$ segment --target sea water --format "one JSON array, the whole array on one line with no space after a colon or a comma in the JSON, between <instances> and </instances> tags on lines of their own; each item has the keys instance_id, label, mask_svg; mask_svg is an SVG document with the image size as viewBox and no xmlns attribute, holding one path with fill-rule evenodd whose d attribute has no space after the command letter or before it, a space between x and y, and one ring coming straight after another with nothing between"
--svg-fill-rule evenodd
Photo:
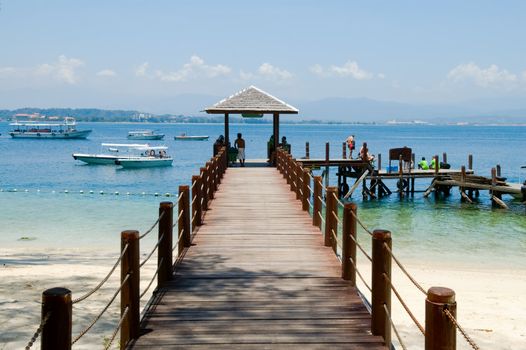
<instances>
[{"instance_id":1,"label":"sea water","mask_svg":"<svg viewBox=\"0 0 526 350\"><path fill-rule=\"evenodd\" d=\"M6 266L21 264L48 264L54 257L84 264L99 257L107 257L109 269L111 259L118 255L121 230L136 229L143 232L156 220L160 201L175 201L179 185L189 185L191 179L211 156L213 142L224 130L222 124L141 124L79 123L79 129L92 128L92 133L87 140L37 140L11 139L8 135L9 126L4 122L0 127L0 263ZM362 201L359 189L351 199L358 203L359 218L369 227L392 230L394 248L400 260L425 264L437 262L477 269L488 261L498 267L526 268L526 221L524 205L508 196L503 197L511 210L493 209L485 192L474 205L462 203L455 188L447 199L423 198L422 192L402 200L395 194L380 200ZM325 158L325 142L330 142L332 158L341 158L342 144L349 134L355 135L358 150L362 142L367 142L371 154L383 154L383 166L387 165L389 148L412 147L418 161L423 155L428 159L447 151L448 161L454 169L467 164L468 154L473 154L475 173L490 176L490 168L500 163L503 176L514 182L524 181L526 139L524 126L445 126L423 125L291 125L283 124L280 130L292 147L292 153L297 157L305 156L305 142L310 142L310 158ZM156 129L167 135L163 141L144 141L157 145L166 145L174 159L173 167L142 169L121 169L115 166L86 165L72 158L72 152L97 153L101 151L101 143L126 143L127 131L145 128ZM257 124L232 124L230 128L231 142L240 131L246 141L246 158L265 159L267 152L266 146L273 125ZM190 135L210 135L207 141L174 141L173 136L183 133ZM428 180L417 180L417 187L422 190L430 184ZM360 241L368 248L369 238L361 230ZM331 171L330 184L336 184L335 170ZM153 245L156 239L152 234L145 244ZM11 295L0 295L0 301L10 301ZM387 183L394 190L395 183Z\"/></svg>"}]
</instances>

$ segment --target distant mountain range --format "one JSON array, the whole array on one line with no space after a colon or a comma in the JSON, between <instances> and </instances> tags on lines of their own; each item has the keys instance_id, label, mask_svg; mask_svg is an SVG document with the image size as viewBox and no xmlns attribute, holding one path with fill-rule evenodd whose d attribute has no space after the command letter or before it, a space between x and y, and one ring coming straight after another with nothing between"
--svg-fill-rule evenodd
<instances>
[{"instance_id":1,"label":"distant mountain range","mask_svg":"<svg viewBox=\"0 0 526 350\"><path fill-rule=\"evenodd\" d=\"M454 105L419 105L369 99L365 98L342 98L335 97L311 101L288 101L300 110L300 117L298 121L304 121L314 120L324 122L375 123L381 123L394 120L399 122L414 121L422 121L432 123L466 123L489 124L521 124L526 123L526 102L521 99L489 99L468 101ZM219 96L192 94L184 94L170 97L141 98L133 103L141 106L141 110L129 110L82 108L78 109L66 108L22 108L14 110L0 110L0 118L6 119L17 113L40 113L45 115L74 116L80 120L99 121L137 121L137 115L147 115L149 121L217 121L223 121L216 116L208 116L202 111L221 99ZM189 116L196 117L192 120Z\"/></svg>"}]
</instances>

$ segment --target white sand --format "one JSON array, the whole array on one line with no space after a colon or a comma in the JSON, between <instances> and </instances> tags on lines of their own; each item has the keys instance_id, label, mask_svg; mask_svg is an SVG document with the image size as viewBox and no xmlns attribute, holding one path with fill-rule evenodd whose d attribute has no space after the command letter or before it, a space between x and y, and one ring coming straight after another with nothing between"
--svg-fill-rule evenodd
<instances>
[{"instance_id":1,"label":"white sand","mask_svg":"<svg viewBox=\"0 0 526 350\"><path fill-rule=\"evenodd\" d=\"M482 349L525 349L526 339L526 270L513 270L493 269L489 266L474 267L470 266L453 267L444 265L431 267L407 262L407 268L426 289L432 286L445 286L455 290L458 307L458 320ZM81 254L75 256L49 255L34 252L27 256L0 255L0 330L0 349L19 349L25 346L40 322L40 303L42 291L48 288L60 286L66 287L73 291L73 298L78 297L98 283L107 273L115 260L115 255L108 252ZM74 306L73 313L73 338L83 329L104 306L118 286L119 269L102 290L86 301ZM119 316L119 297L113 306L92 330L75 345L75 349L98 349L103 347L105 339L111 335ZM424 323L424 296L393 264L393 283L402 295L420 322ZM393 317L408 349L423 349L423 337L393 295ZM155 270L155 256L142 269L141 290L145 288ZM457 339L458 349L471 349L459 333ZM359 264L359 268L369 281L370 265ZM149 292L143 300L143 306L150 296ZM32 348L39 349L38 341Z\"/></svg>"}]
</instances>

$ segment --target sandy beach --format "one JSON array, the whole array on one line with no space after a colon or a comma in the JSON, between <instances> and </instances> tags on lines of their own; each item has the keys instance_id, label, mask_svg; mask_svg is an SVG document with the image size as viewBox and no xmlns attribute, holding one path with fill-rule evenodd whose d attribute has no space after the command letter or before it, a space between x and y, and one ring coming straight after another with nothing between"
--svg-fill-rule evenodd
<instances>
[{"instance_id":1,"label":"sandy beach","mask_svg":"<svg viewBox=\"0 0 526 350\"><path fill-rule=\"evenodd\" d=\"M482 349L519 349L526 341L526 333L523 326L526 322L526 314L522 307L526 302L526 295L521 291L526 291L526 270L480 268L476 266L429 266L424 263L407 262L406 267L425 289L431 286L445 286L455 290L458 307L458 321ZM48 254L44 250L25 255L1 255L0 311L0 324L3 331L0 337L0 349L19 349L25 346L40 322L40 303L42 290L61 285L72 290L74 299L97 284L108 272L116 258L109 252L79 252L70 255ZM99 292L73 308L73 338L82 331L105 305L119 284L117 272ZM102 347L111 335L118 319L119 311L119 298L92 330L75 345L75 349L97 349ZM393 264L393 282L420 322L424 324L424 296ZM423 349L423 337L393 295L393 318L408 349ZM151 259L141 272L141 291L145 288L155 270L155 259ZM471 349L459 333L457 339L458 349ZM359 264L360 271L369 279L370 265ZM142 308L151 294L149 293L141 302ZM39 341L32 348L39 349Z\"/></svg>"}]
</instances>

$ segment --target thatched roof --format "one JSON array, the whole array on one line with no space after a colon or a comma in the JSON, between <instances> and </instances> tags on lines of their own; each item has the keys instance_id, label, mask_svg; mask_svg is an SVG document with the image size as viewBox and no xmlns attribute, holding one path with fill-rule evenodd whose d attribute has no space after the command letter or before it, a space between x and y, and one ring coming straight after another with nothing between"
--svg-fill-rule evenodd
<instances>
[{"instance_id":1,"label":"thatched roof","mask_svg":"<svg viewBox=\"0 0 526 350\"><path fill-rule=\"evenodd\" d=\"M239 114L266 114L264 113L294 114L298 114L298 109L269 94L254 86L251 86L227 98L222 100L210 107L205 109L206 112L210 114L222 114L226 113Z\"/></svg>"}]
</instances>

